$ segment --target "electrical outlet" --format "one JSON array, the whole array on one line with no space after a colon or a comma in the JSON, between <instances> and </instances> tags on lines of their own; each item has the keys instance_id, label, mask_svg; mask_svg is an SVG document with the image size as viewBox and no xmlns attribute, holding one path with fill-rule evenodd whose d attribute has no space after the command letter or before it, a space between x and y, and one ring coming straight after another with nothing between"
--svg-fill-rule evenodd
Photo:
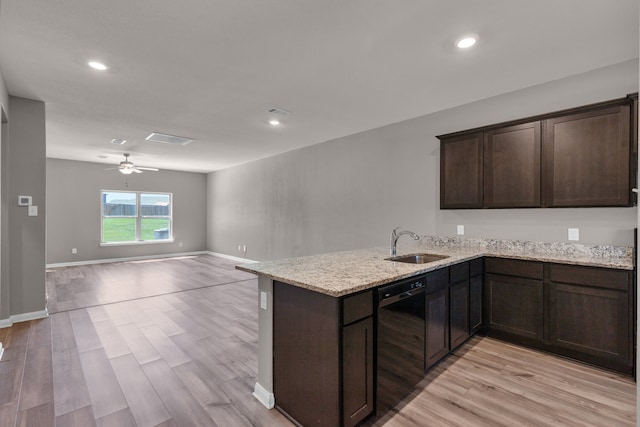
<instances>
[{"instance_id":1,"label":"electrical outlet","mask_svg":"<svg viewBox=\"0 0 640 427\"><path fill-rule=\"evenodd\" d=\"M77 254L77 248L72 248L71 251L72 254Z\"/></svg>"},{"instance_id":2,"label":"electrical outlet","mask_svg":"<svg viewBox=\"0 0 640 427\"><path fill-rule=\"evenodd\" d=\"M260 308L263 310L267 310L267 293L263 291L261 291L260 294Z\"/></svg>"},{"instance_id":3,"label":"electrical outlet","mask_svg":"<svg viewBox=\"0 0 640 427\"><path fill-rule=\"evenodd\" d=\"M245 252L246 254L247 249L247 245L245 245L247 244L243 245L243 252Z\"/></svg>"},{"instance_id":4,"label":"electrical outlet","mask_svg":"<svg viewBox=\"0 0 640 427\"><path fill-rule=\"evenodd\" d=\"M579 229L577 228L569 228L568 231L568 240L573 241L579 241Z\"/></svg>"},{"instance_id":5,"label":"electrical outlet","mask_svg":"<svg viewBox=\"0 0 640 427\"><path fill-rule=\"evenodd\" d=\"M238 250L239 252L242 251L242 245L239 244L238 246Z\"/></svg>"},{"instance_id":6,"label":"electrical outlet","mask_svg":"<svg viewBox=\"0 0 640 427\"><path fill-rule=\"evenodd\" d=\"M457 234L460 235L464 235L465 231L464 233L464 225L457 225Z\"/></svg>"}]
</instances>

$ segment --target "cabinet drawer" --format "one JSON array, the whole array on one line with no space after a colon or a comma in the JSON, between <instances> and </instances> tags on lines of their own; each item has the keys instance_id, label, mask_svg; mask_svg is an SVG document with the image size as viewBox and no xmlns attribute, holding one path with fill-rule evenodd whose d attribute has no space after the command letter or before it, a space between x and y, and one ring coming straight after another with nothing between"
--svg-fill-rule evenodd
<instances>
[{"instance_id":1,"label":"cabinet drawer","mask_svg":"<svg viewBox=\"0 0 640 427\"><path fill-rule=\"evenodd\" d=\"M425 293L429 294L439 290L449 285L449 268L448 267L440 269L427 273L425 277L426 286Z\"/></svg>"},{"instance_id":2,"label":"cabinet drawer","mask_svg":"<svg viewBox=\"0 0 640 427\"><path fill-rule=\"evenodd\" d=\"M487 258L485 261L485 271L488 273L493 273L542 280L544 275L543 270L543 263L539 262L494 258Z\"/></svg>"},{"instance_id":3,"label":"cabinet drawer","mask_svg":"<svg viewBox=\"0 0 640 427\"><path fill-rule=\"evenodd\" d=\"M483 258L480 258L470 261L470 277L476 276L482 274L484 270L484 260Z\"/></svg>"},{"instance_id":4,"label":"cabinet drawer","mask_svg":"<svg viewBox=\"0 0 640 427\"><path fill-rule=\"evenodd\" d=\"M591 267L587 267L564 265L550 264L550 281L555 282L574 284L626 291L629 291L630 275L628 271Z\"/></svg>"},{"instance_id":5,"label":"cabinet drawer","mask_svg":"<svg viewBox=\"0 0 640 427\"><path fill-rule=\"evenodd\" d=\"M450 266L450 283L457 283L462 281L468 279L469 275L469 262L462 262L464 263L457 264Z\"/></svg>"},{"instance_id":6,"label":"cabinet drawer","mask_svg":"<svg viewBox=\"0 0 640 427\"><path fill-rule=\"evenodd\" d=\"M343 324L346 325L369 316L373 315L373 291L369 290L364 292L356 294L352 296L345 297L343 301Z\"/></svg>"}]
</instances>

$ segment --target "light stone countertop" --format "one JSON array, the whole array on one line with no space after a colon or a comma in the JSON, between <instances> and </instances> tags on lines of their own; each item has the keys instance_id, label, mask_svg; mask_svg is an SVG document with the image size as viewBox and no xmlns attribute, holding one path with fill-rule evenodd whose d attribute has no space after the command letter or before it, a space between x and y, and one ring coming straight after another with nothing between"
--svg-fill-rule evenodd
<instances>
[{"instance_id":1,"label":"light stone countertop","mask_svg":"<svg viewBox=\"0 0 640 427\"><path fill-rule=\"evenodd\" d=\"M425 252L433 254L447 255L448 258L426 264L413 264L389 261L388 247L372 248L263 262L238 265L237 269L253 273L268 278L336 297L342 296L414 276L451 265L481 257L488 256L516 259L629 270L633 270L633 247L593 246L559 243L547 243L423 236L419 242L409 245L406 240L398 244L398 255Z\"/></svg>"}]
</instances>

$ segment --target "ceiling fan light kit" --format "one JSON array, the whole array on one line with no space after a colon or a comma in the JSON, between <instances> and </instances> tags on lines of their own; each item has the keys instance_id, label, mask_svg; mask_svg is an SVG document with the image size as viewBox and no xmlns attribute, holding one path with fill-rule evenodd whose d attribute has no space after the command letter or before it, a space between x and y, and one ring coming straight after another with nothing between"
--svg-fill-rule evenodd
<instances>
[{"instance_id":1,"label":"ceiling fan light kit","mask_svg":"<svg viewBox=\"0 0 640 427\"><path fill-rule=\"evenodd\" d=\"M129 153L124 153L125 160L120 162L119 166L115 168L108 168L104 170L119 170L120 173L127 175L134 173L141 173L144 171L160 171L156 168L143 167L139 167L134 164L128 160L129 156Z\"/></svg>"}]
</instances>

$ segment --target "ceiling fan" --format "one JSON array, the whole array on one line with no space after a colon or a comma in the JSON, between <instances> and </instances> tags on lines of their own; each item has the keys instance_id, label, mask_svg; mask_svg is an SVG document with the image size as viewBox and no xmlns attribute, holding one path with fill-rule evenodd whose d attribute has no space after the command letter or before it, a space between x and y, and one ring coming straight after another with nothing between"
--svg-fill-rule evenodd
<instances>
[{"instance_id":1,"label":"ceiling fan","mask_svg":"<svg viewBox=\"0 0 640 427\"><path fill-rule=\"evenodd\" d=\"M115 168L108 168L104 170L119 170L120 173L128 175L134 173L141 173L144 171L160 171L156 168L140 167L136 166L128 160L129 158L129 153L124 153L125 160L120 162L119 166Z\"/></svg>"}]
</instances>

